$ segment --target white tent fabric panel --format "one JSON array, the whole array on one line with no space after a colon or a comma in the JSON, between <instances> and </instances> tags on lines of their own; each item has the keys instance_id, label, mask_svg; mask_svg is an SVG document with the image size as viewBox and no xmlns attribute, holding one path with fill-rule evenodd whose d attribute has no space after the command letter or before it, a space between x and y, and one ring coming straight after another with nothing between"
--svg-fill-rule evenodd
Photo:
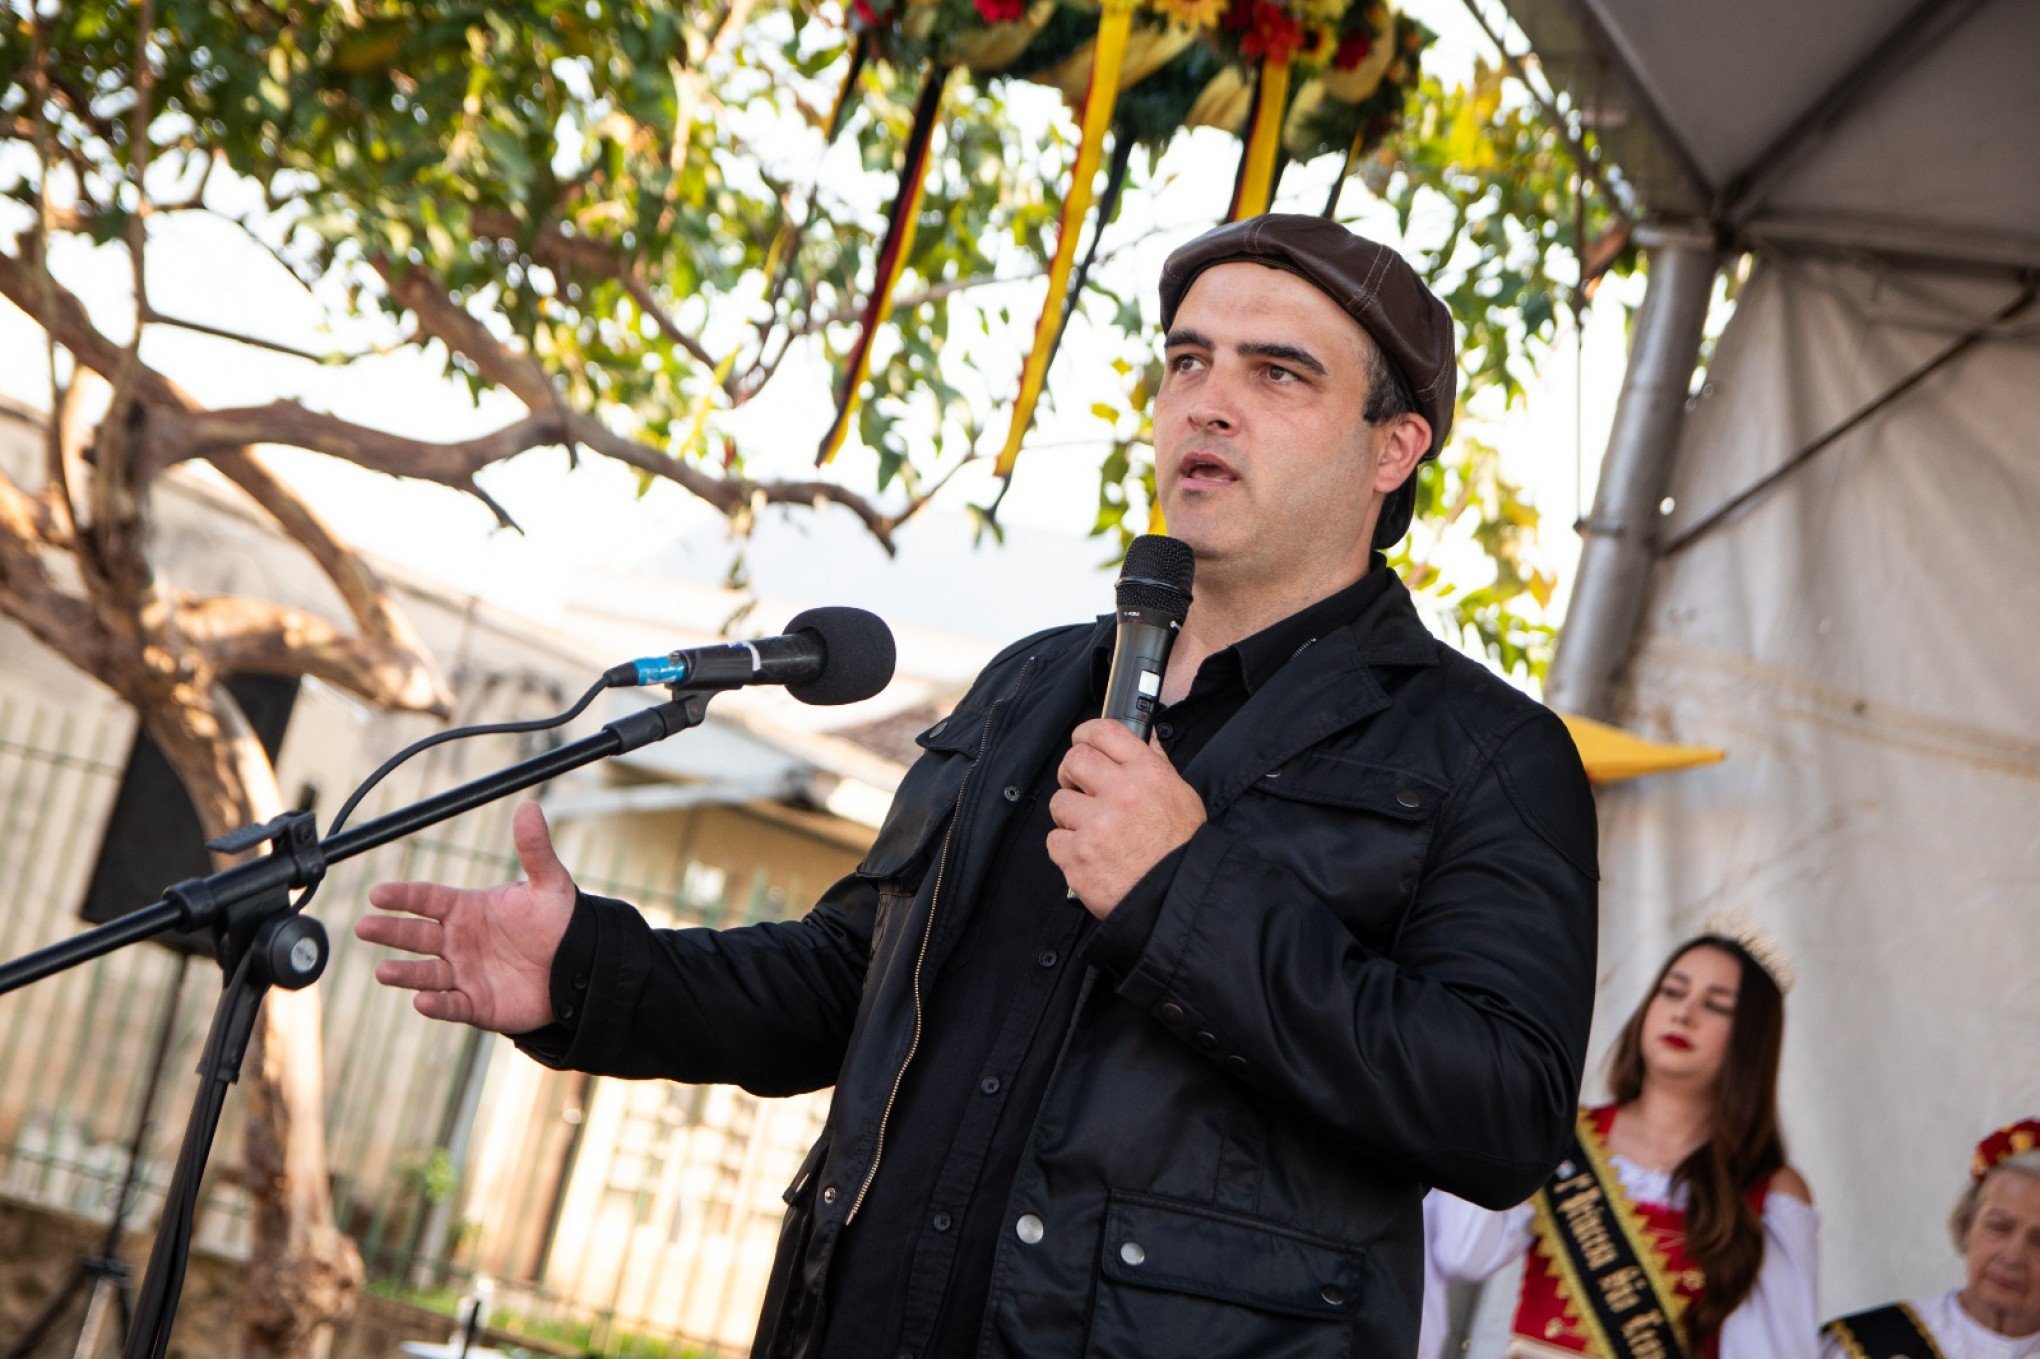
<instances>
[{"instance_id":1,"label":"white tent fabric panel","mask_svg":"<svg viewBox=\"0 0 2040 1359\"><path fill-rule=\"evenodd\" d=\"M1810 1177L1823 1215L1823 1307L1827 1315L1946 1287L1961 1276L1945 1227L1974 1143L1987 1130L2040 1108L2040 441L2040 327L2027 312L2023 334L2009 329L1963 355L1659 569L1620 718L1648 736L1727 747L1725 764L1616 786L1603 792L1603 949L1598 1055L1670 946L1717 907L1746 906L1780 936L1800 964L1800 983L1788 999L1783 1121L1794 1160ZM2005 282L1773 257L1748 282L1684 433L1667 539L1874 398L2012 295Z\"/></svg>"},{"instance_id":2,"label":"white tent fabric panel","mask_svg":"<svg viewBox=\"0 0 2040 1359\"><path fill-rule=\"evenodd\" d=\"M1503 0L1534 46L1542 68L1583 110L1650 216L1724 222L1742 242L1797 242L1984 263L2040 265L2040 27L2040 3L2028 0L1726 0L1681 5L1660 0Z\"/></svg>"}]
</instances>

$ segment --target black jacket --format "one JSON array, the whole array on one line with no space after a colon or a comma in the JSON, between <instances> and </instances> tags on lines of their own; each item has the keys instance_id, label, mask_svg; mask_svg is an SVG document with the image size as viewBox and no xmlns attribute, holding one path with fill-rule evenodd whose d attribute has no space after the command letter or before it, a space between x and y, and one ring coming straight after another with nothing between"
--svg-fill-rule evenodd
<instances>
[{"instance_id":1,"label":"black jacket","mask_svg":"<svg viewBox=\"0 0 2040 1359\"><path fill-rule=\"evenodd\" d=\"M1323 636L1271 677L1184 771L1211 816L1185 848L1145 937L1100 929L1087 952L1092 968L1015 1180L979 1351L986 1356L1348 1356L1369 1359L1413 1353L1422 1296L1420 1196L1432 1185L1496 1208L1524 1199L1556 1163L1571 1130L1594 985L1596 831L1591 794L1570 738L1554 715L1427 635L1397 581L1356 625ZM652 931L628 906L585 899L596 938L586 1009L558 1065L622 1076L732 1082L766 1095L836 1086L826 1131L796 1178L754 1354L802 1356L816 1334L832 1251L869 1178L884 1173L884 1119L918 1038L917 974L932 976L973 900L1012 806L999 790L1027 780L1083 713L1092 648L1107 620L1030 637L995 658L951 715L930 728L868 856L803 919L727 930Z\"/></svg>"}]
</instances>

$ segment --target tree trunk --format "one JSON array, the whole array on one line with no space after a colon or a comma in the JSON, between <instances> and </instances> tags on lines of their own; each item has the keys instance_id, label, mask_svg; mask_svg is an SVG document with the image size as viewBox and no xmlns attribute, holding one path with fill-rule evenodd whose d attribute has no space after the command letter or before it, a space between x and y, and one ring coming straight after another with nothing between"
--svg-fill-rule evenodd
<instances>
[{"instance_id":1,"label":"tree trunk","mask_svg":"<svg viewBox=\"0 0 2040 1359\"><path fill-rule=\"evenodd\" d=\"M244 1304L240 1353L247 1359L322 1359L330 1348L333 1324L350 1314L365 1278L359 1251L335 1226L323 1133L323 1072L320 1004L316 987L296 992L273 990L267 995L243 1077L245 1181L253 1202L253 1240ZM274 770L242 714L222 687L188 681L141 715L192 799L208 837L274 816L283 809Z\"/></svg>"}]
</instances>

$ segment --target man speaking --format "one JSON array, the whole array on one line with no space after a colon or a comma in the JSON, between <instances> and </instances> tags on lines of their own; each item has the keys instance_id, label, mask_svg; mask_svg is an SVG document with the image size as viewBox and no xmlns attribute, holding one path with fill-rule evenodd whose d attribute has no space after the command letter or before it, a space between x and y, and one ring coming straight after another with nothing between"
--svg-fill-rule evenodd
<instances>
[{"instance_id":1,"label":"man speaking","mask_svg":"<svg viewBox=\"0 0 2040 1359\"><path fill-rule=\"evenodd\" d=\"M577 893L534 805L518 809L515 842L529 881L482 891L384 883L358 934L424 956L377 967L427 1015L506 1033L546 1064L617 1076L734 1083L766 1095L835 1087L826 1129L794 1185L754 1353L851 1359L903 1356L1402 1356L1414 1352L1421 1301L1421 1197L1430 1185L1497 1208L1522 1200L1555 1165L1572 1127L1594 977L1596 842L1591 794L1567 733L1552 714L1430 637L1378 552L1408 528L1418 462L1437 453L1453 412L1456 366L1450 314L1399 256L1324 219L1273 214L1212 230L1173 253L1160 280L1166 373L1154 407L1157 489L1170 532L1194 551L1195 595L1166 664L1150 742L1098 716L1114 640L1111 619L1028 637L993 659L952 714L929 729L868 856L802 919L726 930L652 930L630 906Z\"/></svg>"}]
</instances>

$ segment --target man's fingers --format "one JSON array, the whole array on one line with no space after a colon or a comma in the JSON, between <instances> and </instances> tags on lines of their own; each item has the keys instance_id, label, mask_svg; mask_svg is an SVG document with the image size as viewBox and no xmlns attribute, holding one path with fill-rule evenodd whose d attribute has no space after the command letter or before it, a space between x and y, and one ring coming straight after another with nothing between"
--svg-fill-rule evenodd
<instances>
[{"instance_id":1,"label":"man's fingers","mask_svg":"<svg viewBox=\"0 0 2040 1359\"><path fill-rule=\"evenodd\" d=\"M1059 828L1049 833L1045 842L1047 851L1052 862L1059 868L1067 868L1067 858L1074 848L1075 832Z\"/></svg>"},{"instance_id":2,"label":"man's fingers","mask_svg":"<svg viewBox=\"0 0 2040 1359\"><path fill-rule=\"evenodd\" d=\"M453 968L444 958L434 957L416 960L387 960L377 963L375 970L376 980L385 985L423 991L437 991L449 989L455 984Z\"/></svg>"},{"instance_id":3,"label":"man's fingers","mask_svg":"<svg viewBox=\"0 0 2040 1359\"><path fill-rule=\"evenodd\" d=\"M1141 758L1146 749L1142 740L1116 720L1100 718L1087 721L1076 728L1072 734L1073 746L1090 748L1116 763L1124 763Z\"/></svg>"},{"instance_id":4,"label":"man's fingers","mask_svg":"<svg viewBox=\"0 0 2040 1359\"><path fill-rule=\"evenodd\" d=\"M382 915L368 915L357 921L354 928L356 936L366 942L422 954L439 954L444 942L444 929L436 920Z\"/></svg>"},{"instance_id":5,"label":"man's fingers","mask_svg":"<svg viewBox=\"0 0 2040 1359\"><path fill-rule=\"evenodd\" d=\"M462 894L462 890L439 884L423 882L387 882L373 885L369 893L370 904L382 910L406 912L436 921L445 919Z\"/></svg>"},{"instance_id":6,"label":"man's fingers","mask_svg":"<svg viewBox=\"0 0 2040 1359\"><path fill-rule=\"evenodd\" d=\"M474 1012L473 999L462 992L447 990L424 990L414 997L413 1006L421 1014L429 1018L459 1023L471 1023Z\"/></svg>"},{"instance_id":7,"label":"man's fingers","mask_svg":"<svg viewBox=\"0 0 2040 1359\"><path fill-rule=\"evenodd\" d=\"M1072 789L1084 792L1095 792L1102 781L1108 778L1118 766L1094 747L1087 745L1073 745L1065 755L1058 769L1058 782L1063 789Z\"/></svg>"},{"instance_id":8,"label":"man's fingers","mask_svg":"<svg viewBox=\"0 0 2040 1359\"><path fill-rule=\"evenodd\" d=\"M1065 788L1058 791L1050 797L1049 808L1052 822L1059 830L1072 831L1079 829L1088 815L1091 800L1086 794Z\"/></svg>"},{"instance_id":9,"label":"man's fingers","mask_svg":"<svg viewBox=\"0 0 2040 1359\"><path fill-rule=\"evenodd\" d=\"M527 801L519 805L514 812L512 829L514 847L527 879L533 887L546 891L572 886L571 875L557 856L542 809L534 802Z\"/></svg>"}]
</instances>

